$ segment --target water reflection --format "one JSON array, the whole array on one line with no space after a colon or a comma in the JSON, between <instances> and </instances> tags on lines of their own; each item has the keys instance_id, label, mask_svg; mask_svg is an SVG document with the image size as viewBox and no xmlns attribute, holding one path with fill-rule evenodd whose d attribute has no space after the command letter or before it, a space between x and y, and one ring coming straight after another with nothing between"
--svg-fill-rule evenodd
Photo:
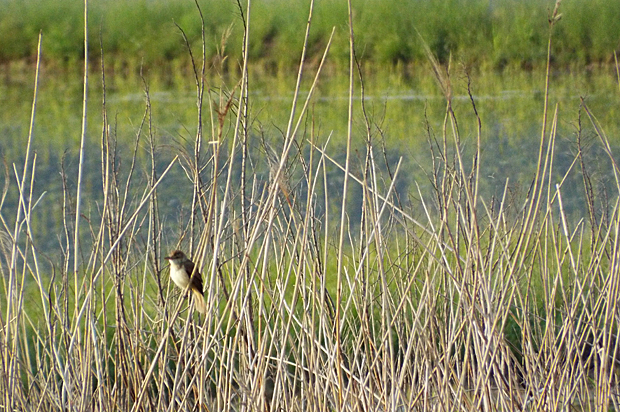
<instances>
[{"instance_id":1,"label":"water reflection","mask_svg":"<svg viewBox=\"0 0 620 412\"><path fill-rule=\"evenodd\" d=\"M363 98L358 88L354 98L353 151L352 171L357 176L362 176L369 130L375 158L386 188L398 159L404 158L395 188L402 202L419 203L418 186L428 205L433 206L432 175L433 157L442 151L446 103L431 77L408 79L385 76L380 79L367 79ZM536 168L540 142L544 83L537 76L488 74L472 80L474 99L482 122L480 198L488 204L503 197L506 187L516 209L527 197ZM612 76L602 72L598 77L577 80L571 75L554 78L550 100L550 124L554 108L558 104L558 119L553 175L554 184L563 181L562 192L565 211L576 220L586 215L583 175L575 157L579 151L576 141L581 126L582 152L588 176L598 194L612 193L613 174L610 162L585 115L579 118L580 96L587 96L587 102L610 136L618 136L618 98ZM37 153L37 172L34 188L35 198L46 190L47 194L35 210L33 222L42 238L37 241L42 250L57 250L63 231L63 204L70 206L74 200L63 198L63 184L75 193L81 110L81 77L67 79L43 78L36 115L33 146ZM151 116L142 127L137 148L137 163L130 198L137 203L147 184L150 167L149 143L152 138L156 147L156 170L159 175L174 156L183 150L192 153L197 127L196 97L190 82L170 88L150 87ZM299 155L308 163L311 151L310 140L321 146L330 138L327 151L336 162L343 163L348 114L347 79L338 76L322 81L298 134L299 153L291 152L288 171L289 184L299 201L304 200L307 190ZM279 152L290 114L293 80L255 79L250 84L249 166L248 172L259 190L269 183L271 166L267 151ZM146 112L145 91L137 84L130 90L121 90L119 85L110 89L106 97L109 131L117 146L119 182L126 180L136 138ZM0 152L9 164L10 178L15 181L12 165L19 171L23 163L30 111L31 87L26 81L0 85ZM103 196L101 177L102 95L100 86L94 80L90 93L87 143L85 157L85 218L96 224ZM178 165L171 170L159 191L161 213L170 237L177 221L188 217L191 185L183 169ZM453 81L454 92L453 107L457 116L462 155L468 169L472 166L477 138L477 126L464 77ZM212 140L211 131L216 127L220 90L232 90L220 84L209 92L215 103L211 111L205 103L204 118L205 141ZM337 166L327 164L327 189L331 197L339 198L344 176ZM362 194L360 185L351 184L349 217L353 226L359 222ZM4 217L14 216L17 206L17 188L12 182L2 212ZM224 123L223 161L231 143L234 121L230 118ZM208 163L211 146L203 143L204 182L210 181L211 168ZM236 150L233 172L236 180L240 175L240 153ZM320 185L316 202L317 214L325 213ZM447 124L448 146L453 148L452 129ZM370 125L368 129L362 114L362 101ZM619 152L618 141L612 141L612 151ZM451 162L455 154L451 148L446 155ZM313 171L317 167L319 155L315 153ZM303 100L307 95L307 88L298 96Z\"/></svg>"}]
</instances>

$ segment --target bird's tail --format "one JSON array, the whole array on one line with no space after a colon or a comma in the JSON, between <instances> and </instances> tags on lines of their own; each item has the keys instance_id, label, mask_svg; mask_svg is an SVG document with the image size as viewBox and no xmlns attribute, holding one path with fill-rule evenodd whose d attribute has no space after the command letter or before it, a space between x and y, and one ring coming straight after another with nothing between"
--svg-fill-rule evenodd
<instances>
[{"instance_id":1,"label":"bird's tail","mask_svg":"<svg viewBox=\"0 0 620 412\"><path fill-rule=\"evenodd\" d=\"M207 306L206 308L206 303L202 294L199 290L195 289L192 289L192 290L194 297L194 303L196 310L198 310L201 314L205 314L206 312Z\"/></svg>"}]
</instances>

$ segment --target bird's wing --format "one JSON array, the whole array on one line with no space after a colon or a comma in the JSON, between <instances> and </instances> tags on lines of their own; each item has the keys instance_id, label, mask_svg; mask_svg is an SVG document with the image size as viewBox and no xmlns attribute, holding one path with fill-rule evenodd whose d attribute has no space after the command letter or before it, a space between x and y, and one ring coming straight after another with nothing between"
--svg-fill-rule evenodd
<instances>
[{"instance_id":1,"label":"bird's wing","mask_svg":"<svg viewBox=\"0 0 620 412\"><path fill-rule=\"evenodd\" d=\"M194 264L193 262L187 259L186 259L184 263L183 264L187 274L191 276L194 270L195 265Z\"/></svg>"},{"instance_id":2,"label":"bird's wing","mask_svg":"<svg viewBox=\"0 0 620 412\"><path fill-rule=\"evenodd\" d=\"M193 289L194 288L199 291L202 296L203 293L203 286L202 277L198 270L194 271L195 266L193 262L189 261L185 261L185 267L186 271L191 277L190 281Z\"/></svg>"}]
</instances>

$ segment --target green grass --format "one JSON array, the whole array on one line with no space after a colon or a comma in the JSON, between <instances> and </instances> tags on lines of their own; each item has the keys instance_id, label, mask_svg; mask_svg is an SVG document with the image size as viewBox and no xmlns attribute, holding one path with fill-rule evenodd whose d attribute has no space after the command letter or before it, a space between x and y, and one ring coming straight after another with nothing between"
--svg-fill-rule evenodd
<instances>
[{"instance_id":1,"label":"green grass","mask_svg":"<svg viewBox=\"0 0 620 412\"><path fill-rule=\"evenodd\" d=\"M358 58L377 66L416 65L426 60L416 29L442 63L451 57L470 66L489 69L545 67L548 32L547 17L554 5L552 1L538 0L431 0L427 1L379 0L358 0L353 2L355 24L358 28L357 47ZM92 59L98 57L100 37L104 52L112 57L119 70L128 65L133 70L143 64L151 68L176 60L187 61L187 55L182 37L175 23L183 29L192 45L200 45L201 24L193 1L179 0L119 0L111 2L93 2L90 6L90 43ZM44 60L61 67L72 65L83 58L83 13L81 3L76 1L59 4L51 0L2 0L3 17L0 21L0 63L34 58L38 31L43 31ZM611 63L620 41L620 3L611 1L592 0L588 1L567 1L562 6L562 22L553 49L553 65L562 68ZM252 5L249 61L271 71L290 70L299 60L308 7L305 3L275 0ZM214 59L221 46L224 32L232 24L232 30L226 46L230 69L237 70L241 55L242 22L235 1L199 1L205 20L206 48L208 59ZM317 52L325 45L332 28L336 28L331 63L345 69L348 56L346 2L330 0L317 4L309 39L310 50Z\"/></svg>"}]
</instances>

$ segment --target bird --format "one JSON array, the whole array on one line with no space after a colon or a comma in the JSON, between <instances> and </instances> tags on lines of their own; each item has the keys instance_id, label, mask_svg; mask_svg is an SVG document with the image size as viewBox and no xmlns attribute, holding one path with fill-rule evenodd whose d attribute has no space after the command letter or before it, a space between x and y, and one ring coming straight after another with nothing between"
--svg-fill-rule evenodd
<instances>
[{"instance_id":1,"label":"bird","mask_svg":"<svg viewBox=\"0 0 620 412\"><path fill-rule=\"evenodd\" d=\"M187 257L183 251L179 250L174 250L170 256L164 258L170 262L170 274L171 278L178 287L184 290L189 287L194 297L195 308L202 314L206 313L206 304L204 300L203 283L202 277L198 270L195 270L195 264Z\"/></svg>"}]
</instances>

